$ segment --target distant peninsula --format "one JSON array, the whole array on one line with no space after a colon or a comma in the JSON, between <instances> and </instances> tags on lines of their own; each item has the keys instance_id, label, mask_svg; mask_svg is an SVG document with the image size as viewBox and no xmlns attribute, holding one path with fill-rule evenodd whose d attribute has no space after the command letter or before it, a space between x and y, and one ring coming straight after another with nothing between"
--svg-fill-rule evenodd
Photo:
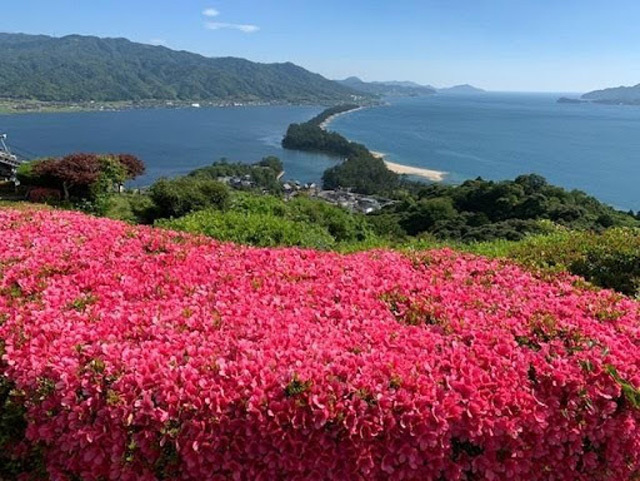
<instances>
[{"instance_id":1,"label":"distant peninsula","mask_svg":"<svg viewBox=\"0 0 640 481\"><path fill-rule=\"evenodd\" d=\"M58 38L50 36L0 33L0 50L2 54L2 68L0 72L0 98L27 105L31 102L74 103L136 102L251 103L300 103L331 104L349 102L365 102L373 97L369 94L330 80L289 62L268 64L256 63L245 59L232 57L210 58L193 53L133 42L122 38L100 38L91 36L71 35Z\"/></svg>"},{"instance_id":2,"label":"distant peninsula","mask_svg":"<svg viewBox=\"0 0 640 481\"><path fill-rule=\"evenodd\" d=\"M593 91L582 95L581 99L597 103L619 105L640 105L640 84L628 87L623 86Z\"/></svg>"},{"instance_id":3,"label":"distant peninsula","mask_svg":"<svg viewBox=\"0 0 640 481\"><path fill-rule=\"evenodd\" d=\"M477 87L468 84L456 85L451 87L437 88L431 85L423 85L410 81L378 81L366 82L357 77L350 77L343 80L337 80L338 83L364 94L375 95L381 97L385 96L392 97L412 97L429 96L440 93L445 94L464 94L466 95L486 93L486 91Z\"/></svg>"}]
</instances>

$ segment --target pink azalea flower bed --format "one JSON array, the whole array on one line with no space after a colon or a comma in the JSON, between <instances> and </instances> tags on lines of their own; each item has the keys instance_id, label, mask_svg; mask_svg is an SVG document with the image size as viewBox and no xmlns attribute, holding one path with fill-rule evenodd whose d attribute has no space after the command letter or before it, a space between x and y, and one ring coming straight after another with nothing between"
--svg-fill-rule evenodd
<instances>
[{"instance_id":1,"label":"pink azalea flower bed","mask_svg":"<svg viewBox=\"0 0 640 481\"><path fill-rule=\"evenodd\" d=\"M26 440L16 451L40 448L50 479L115 480L183 479L188 480L616 480L636 480L640 457L640 355L639 304L608 291L589 291L572 277L541 280L511 264L441 250L413 255L382 251L343 255L295 249L256 249L225 244L173 232L137 227L69 212L0 210L0 337L4 343L0 374L15 385L15 395L26 408Z\"/></svg>"}]
</instances>

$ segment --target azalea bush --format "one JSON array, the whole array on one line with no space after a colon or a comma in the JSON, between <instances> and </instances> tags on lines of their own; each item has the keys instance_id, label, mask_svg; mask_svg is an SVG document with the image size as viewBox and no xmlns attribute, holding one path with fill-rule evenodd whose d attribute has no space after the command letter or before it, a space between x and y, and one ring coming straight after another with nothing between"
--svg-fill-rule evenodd
<instances>
[{"instance_id":1,"label":"azalea bush","mask_svg":"<svg viewBox=\"0 0 640 481\"><path fill-rule=\"evenodd\" d=\"M538 278L509 263L439 249L412 255L380 250L348 255L297 249L259 249L222 244L206 238L65 212L0 210L0 377L0 422L13 425L0 439L3 464L26 467L54 480L228 480L481 480L632 481L640 470L640 324L640 303L611 292L585 289L581 280L566 275Z\"/></svg>"}]
</instances>

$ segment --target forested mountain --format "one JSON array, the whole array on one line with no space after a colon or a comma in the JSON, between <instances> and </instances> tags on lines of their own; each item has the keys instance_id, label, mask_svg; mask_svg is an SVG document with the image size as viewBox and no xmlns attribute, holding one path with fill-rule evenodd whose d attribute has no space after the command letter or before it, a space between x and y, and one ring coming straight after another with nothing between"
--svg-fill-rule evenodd
<instances>
[{"instance_id":1,"label":"forested mountain","mask_svg":"<svg viewBox=\"0 0 640 481\"><path fill-rule=\"evenodd\" d=\"M0 72L0 97L52 101L109 101L168 100L322 102L348 101L362 94L291 63L261 64L238 58L209 58L193 53L137 43L121 38L102 38L74 35L59 38L20 34L0 34L0 51L2 55L2 68Z\"/></svg>"},{"instance_id":2,"label":"forested mountain","mask_svg":"<svg viewBox=\"0 0 640 481\"><path fill-rule=\"evenodd\" d=\"M436 94L436 90L430 86L425 86L410 82L391 81L387 82L365 82L357 77L350 77L346 79L337 81L342 85L363 93L382 96L419 96Z\"/></svg>"},{"instance_id":3,"label":"forested mountain","mask_svg":"<svg viewBox=\"0 0 640 481\"><path fill-rule=\"evenodd\" d=\"M600 103L625 104L640 105L640 84L630 87L619 87L593 91L583 95L582 99Z\"/></svg>"}]
</instances>

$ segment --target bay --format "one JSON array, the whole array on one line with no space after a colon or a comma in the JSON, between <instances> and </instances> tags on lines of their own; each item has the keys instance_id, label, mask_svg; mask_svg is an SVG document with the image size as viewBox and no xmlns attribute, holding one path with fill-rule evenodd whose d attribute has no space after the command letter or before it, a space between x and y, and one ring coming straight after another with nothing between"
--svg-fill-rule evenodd
<instances>
[{"instance_id":1,"label":"bay","mask_svg":"<svg viewBox=\"0 0 640 481\"><path fill-rule=\"evenodd\" d=\"M336 118L328 127L353 140L362 142L372 150L385 153L392 162L448 172L445 181L455 183L480 176L486 179L512 179L521 174L536 173L543 175L552 183L571 189L580 189L620 209L640 210L640 107L591 104L559 104L555 101L564 94L487 93L480 95L439 95L428 97L388 99L388 105L360 110Z\"/></svg>"},{"instance_id":2,"label":"bay","mask_svg":"<svg viewBox=\"0 0 640 481\"><path fill-rule=\"evenodd\" d=\"M445 182L456 183L480 176L487 179L511 179L521 174L537 172L561 187L580 189L618 208L640 210L640 107L555 103L560 94L487 93L482 95L439 95L428 97L387 99L387 105L363 109L337 117L328 128L366 145L372 150L386 153L392 162L448 172ZM279 143L289 123L306 121L323 110L320 106L254 106L226 108L160 109L103 112L0 115L0 131L10 134L9 142L21 154L31 157L56 156L78 151L97 152L129 152L140 156L147 164L147 172L134 185L148 185L159 177L180 175L225 157L232 161L252 163L267 155L276 155L284 161L286 178L317 183L325 170L338 161L323 155L283 150Z\"/></svg>"},{"instance_id":3,"label":"bay","mask_svg":"<svg viewBox=\"0 0 640 481\"><path fill-rule=\"evenodd\" d=\"M132 153L144 160L147 167L147 173L135 181L133 185L148 185L161 176L171 177L184 174L196 168L207 165L224 157L233 162L253 163L268 155L275 155L284 162L285 178L309 182L320 181L323 172L338 161L323 155L285 150L279 145L289 123L306 121L323 110L321 106L251 106L249 107L126 110L111 112L41 113L11 115L0 115L0 131L9 134L8 143L19 155L29 158L64 155L73 152Z\"/></svg>"}]
</instances>

